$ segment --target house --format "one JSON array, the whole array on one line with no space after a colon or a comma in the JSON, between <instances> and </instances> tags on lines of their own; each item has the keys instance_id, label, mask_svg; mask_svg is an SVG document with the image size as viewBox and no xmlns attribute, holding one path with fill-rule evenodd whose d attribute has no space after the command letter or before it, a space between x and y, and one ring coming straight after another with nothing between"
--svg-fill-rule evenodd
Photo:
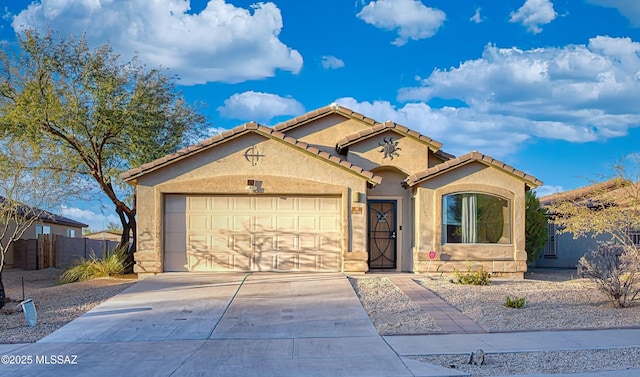
<instances>
[{"instance_id":1,"label":"house","mask_svg":"<svg viewBox=\"0 0 640 377\"><path fill-rule=\"evenodd\" d=\"M37 239L40 234L51 234L74 238L82 238L82 228L88 227L88 225L57 214L46 211L37 210L32 212L37 213L41 213L37 220L26 230L20 239ZM13 266L14 262L13 244L7 251L5 259L5 267L9 268ZM9 238L9 233L4 237ZM15 228L9 227L10 231ZM4 198L0 197L0 200L5 200ZM7 241L3 239L3 242Z\"/></svg>"},{"instance_id":2,"label":"house","mask_svg":"<svg viewBox=\"0 0 640 377\"><path fill-rule=\"evenodd\" d=\"M100 231L89 233L90 234L85 234L84 237L85 238L96 240L105 240L119 242L121 241L122 233L123 232L119 231L102 230L104 231Z\"/></svg>"},{"instance_id":3,"label":"house","mask_svg":"<svg viewBox=\"0 0 640 377\"><path fill-rule=\"evenodd\" d=\"M559 233L560 227L552 221L554 217L561 214L551 213L548 225L548 239L539 257L535 263L537 267L568 268L575 268L580 258L596 248L599 242L612 241L612 236L608 234L600 234L595 237L589 236L574 238L573 233ZM545 196L539 199L541 206L548 207L565 201L569 201L596 211L602 206L617 205L611 201L619 202L625 199L617 199L625 196L625 187L630 187L633 183L616 178L575 189ZM629 229L629 235L640 248L640 229Z\"/></svg>"},{"instance_id":4,"label":"house","mask_svg":"<svg viewBox=\"0 0 640 377\"><path fill-rule=\"evenodd\" d=\"M184 149L123 173L120 178L135 186L137 197L137 246L135 270L141 277L166 271L336 271L354 273L381 270L416 272L466 270L468 262L493 273L521 277L527 268L524 235L525 191L543 184L538 179L490 157L475 151L458 157L443 152L441 143L404 126L390 121L382 123L333 103L270 128L250 122Z\"/></svg>"}]
</instances>

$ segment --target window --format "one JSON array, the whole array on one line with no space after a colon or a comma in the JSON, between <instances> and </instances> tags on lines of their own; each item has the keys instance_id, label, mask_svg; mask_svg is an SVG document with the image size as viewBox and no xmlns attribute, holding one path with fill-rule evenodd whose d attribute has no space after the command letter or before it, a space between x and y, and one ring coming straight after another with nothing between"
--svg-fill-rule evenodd
<instances>
[{"instance_id":1,"label":"window","mask_svg":"<svg viewBox=\"0 0 640 377\"><path fill-rule=\"evenodd\" d=\"M51 227L46 225L38 224L36 226L36 237L37 237L42 234L51 234Z\"/></svg>"},{"instance_id":2,"label":"window","mask_svg":"<svg viewBox=\"0 0 640 377\"><path fill-rule=\"evenodd\" d=\"M510 206L508 200L492 195L477 193L461 193L443 196L443 243L470 243L511 244L510 224L511 220Z\"/></svg>"},{"instance_id":3,"label":"window","mask_svg":"<svg viewBox=\"0 0 640 377\"><path fill-rule=\"evenodd\" d=\"M75 237L75 230L73 229L67 229L66 232L66 236L69 237L73 237L71 238Z\"/></svg>"},{"instance_id":4,"label":"window","mask_svg":"<svg viewBox=\"0 0 640 377\"><path fill-rule=\"evenodd\" d=\"M556 245L557 228L556 224L552 223L548 223L548 238L544 248L543 256L546 258L557 258L557 243Z\"/></svg>"}]
</instances>

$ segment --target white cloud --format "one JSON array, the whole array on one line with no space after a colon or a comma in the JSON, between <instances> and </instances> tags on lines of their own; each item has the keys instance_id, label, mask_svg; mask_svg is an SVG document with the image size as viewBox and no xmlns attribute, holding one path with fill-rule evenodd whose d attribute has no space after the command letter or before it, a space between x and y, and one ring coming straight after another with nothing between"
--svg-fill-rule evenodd
<instances>
[{"instance_id":1,"label":"white cloud","mask_svg":"<svg viewBox=\"0 0 640 377\"><path fill-rule=\"evenodd\" d=\"M345 65L344 61L334 56L322 56L321 61L323 68L328 69L338 69L344 67Z\"/></svg>"},{"instance_id":2,"label":"white cloud","mask_svg":"<svg viewBox=\"0 0 640 377\"><path fill-rule=\"evenodd\" d=\"M424 39L433 36L445 20L446 16L444 12L438 9L428 7L424 5L418 0L379 0L372 1L361 10L356 16L369 24L381 29L390 30L398 29L398 37L391 43L397 46L401 46L407 43L409 39L416 40Z\"/></svg>"},{"instance_id":3,"label":"white cloud","mask_svg":"<svg viewBox=\"0 0 640 377\"><path fill-rule=\"evenodd\" d=\"M634 27L640 27L640 2L632 0L588 0L590 3L601 6L606 7L616 8L621 14L629 20Z\"/></svg>"},{"instance_id":4,"label":"white cloud","mask_svg":"<svg viewBox=\"0 0 640 377\"><path fill-rule=\"evenodd\" d=\"M304 112L304 107L297 101L290 97L282 97L275 94L250 91L240 93L236 93L224 101L224 105L217 109L223 117L246 120L254 120L260 122L266 122L277 116L290 115L298 115Z\"/></svg>"},{"instance_id":5,"label":"white cloud","mask_svg":"<svg viewBox=\"0 0 640 377\"><path fill-rule=\"evenodd\" d=\"M626 135L629 127L640 127L640 109L637 104L640 93L640 44L628 38L614 38L599 36L590 40L588 45L572 45L560 48L541 48L529 50L520 50L515 48L503 49L492 46L486 47L481 58L463 62L457 67L446 70L436 70L428 77L422 80L420 86L400 89L398 98L403 101L429 101L435 98L460 100L468 106L450 111L457 116L448 120L454 124L454 130L467 132L461 116L468 120L475 120L484 132L473 133L469 138L477 142L476 138L503 143L502 138L514 136L521 141L523 135L549 139L557 139L573 142L587 142Z\"/></svg>"},{"instance_id":6,"label":"white cloud","mask_svg":"<svg viewBox=\"0 0 640 377\"><path fill-rule=\"evenodd\" d=\"M116 224L120 224L120 219L116 215L112 214L105 215L105 213L97 213L87 209L82 209L75 207L62 206L60 211L62 215L76 221L78 221L89 225L89 229L96 231L104 230L111 221Z\"/></svg>"},{"instance_id":7,"label":"white cloud","mask_svg":"<svg viewBox=\"0 0 640 377\"><path fill-rule=\"evenodd\" d=\"M536 34L542 32L541 25L548 24L556 18L557 15L550 0L526 0L523 6L516 11L511 13L509 22L516 23L522 23L530 31Z\"/></svg>"},{"instance_id":8,"label":"white cloud","mask_svg":"<svg viewBox=\"0 0 640 377\"><path fill-rule=\"evenodd\" d=\"M458 155L465 154L475 149L498 159L515 152L521 144L530 138L527 132L527 126L524 120L503 116L494 116L486 114L480 114L468 108L456 108L448 107L436 110L425 103L408 103L401 107L397 108L388 101L359 102L353 98L339 98L335 102L380 121L391 120L409 127L442 143L444 151ZM509 129L503 125L519 123L518 130Z\"/></svg>"},{"instance_id":9,"label":"white cloud","mask_svg":"<svg viewBox=\"0 0 640 377\"><path fill-rule=\"evenodd\" d=\"M128 58L137 53L152 65L170 68L172 74L177 74L185 85L212 82L237 82L274 76L277 69L298 73L302 66L303 61L299 52L283 44L278 37L283 25L280 11L275 4L268 2L253 5L251 10L236 7L221 0L210 0L203 11L197 14L189 13L191 0L138 1L134 0L42 0L31 4L14 18L12 24L14 30L19 31L29 28L44 30L48 27L64 35L85 32L88 40L94 45L110 42L116 51Z\"/></svg>"},{"instance_id":10,"label":"white cloud","mask_svg":"<svg viewBox=\"0 0 640 377\"><path fill-rule=\"evenodd\" d=\"M549 195L562 192L565 191L563 187L564 186L554 186L548 185L544 185L539 187L535 189L536 195L539 198Z\"/></svg>"},{"instance_id":11,"label":"white cloud","mask_svg":"<svg viewBox=\"0 0 640 377\"><path fill-rule=\"evenodd\" d=\"M482 8L477 8L474 14L469 20L475 23L479 23L483 22L483 19L480 13L481 9Z\"/></svg>"}]
</instances>

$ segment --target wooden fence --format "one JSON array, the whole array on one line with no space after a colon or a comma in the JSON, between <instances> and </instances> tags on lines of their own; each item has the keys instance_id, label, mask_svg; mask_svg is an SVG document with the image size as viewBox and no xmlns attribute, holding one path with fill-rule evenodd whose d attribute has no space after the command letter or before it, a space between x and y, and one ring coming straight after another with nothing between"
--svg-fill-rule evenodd
<instances>
[{"instance_id":1,"label":"wooden fence","mask_svg":"<svg viewBox=\"0 0 640 377\"><path fill-rule=\"evenodd\" d=\"M30 270L43 269L51 267L66 268L82 258L89 258L94 255L99 258L103 257L106 252L114 249L119 242L103 240L95 240L83 238L73 238L56 235L40 235L38 239L24 240L18 240L14 245L13 251L14 253L14 267Z\"/></svg>"}]
</instances>

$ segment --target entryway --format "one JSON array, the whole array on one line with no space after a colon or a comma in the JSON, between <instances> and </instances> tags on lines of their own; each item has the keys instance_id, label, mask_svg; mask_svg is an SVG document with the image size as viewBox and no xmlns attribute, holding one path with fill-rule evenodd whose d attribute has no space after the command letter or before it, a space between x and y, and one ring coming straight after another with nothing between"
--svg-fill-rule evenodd
<instances>
[{"instance_id":1,"label":"entryway","mask_svg":"<svg viewBox=\"0 0 640 377\"><path fill-rule=\"evenodd\" d=\"M369 269L388 269L395 270L397 266L397 200L368 200L368 249L369 259L368 261Z\"/></svg>"}]
</instances>

